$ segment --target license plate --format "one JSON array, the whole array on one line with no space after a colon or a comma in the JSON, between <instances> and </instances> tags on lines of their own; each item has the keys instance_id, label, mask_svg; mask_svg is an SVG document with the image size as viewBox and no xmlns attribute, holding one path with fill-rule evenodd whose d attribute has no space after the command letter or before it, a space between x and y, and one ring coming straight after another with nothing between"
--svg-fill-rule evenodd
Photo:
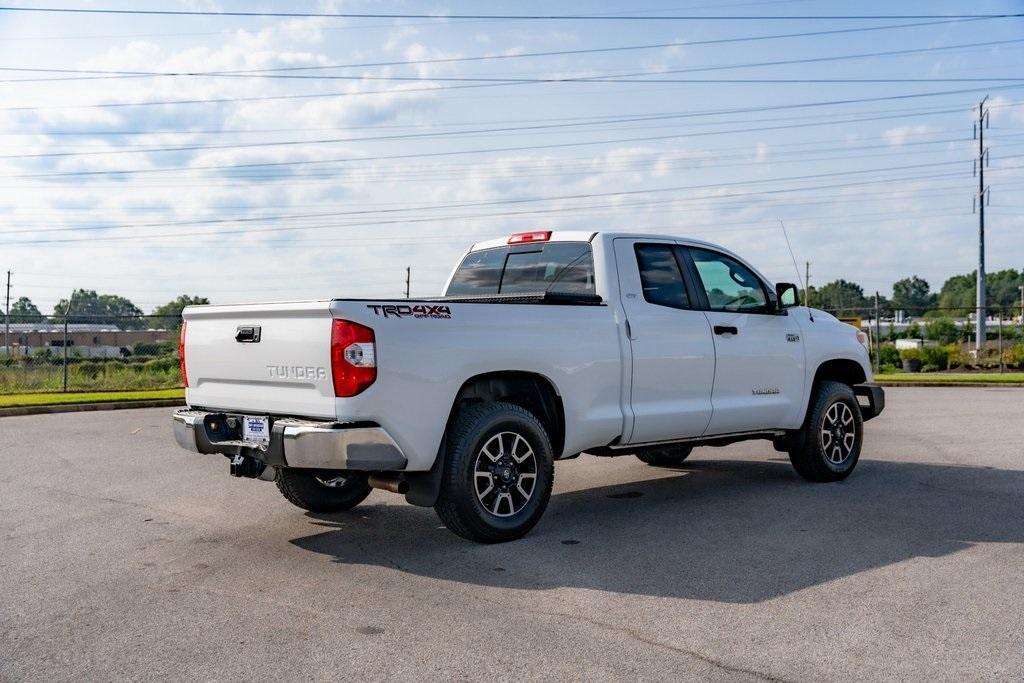
<instances>
[{"instance_id":1,"label":"license plate","mask_svg":"<svg viewBox=\"0 0 1024 683\"><path fill-rule=\"evenodd\" d=\"M242 433L243 441L265 444L269 444L270 436L269 420L267 417L243 416L243 426Z\"/></svg>"}]
</instances>

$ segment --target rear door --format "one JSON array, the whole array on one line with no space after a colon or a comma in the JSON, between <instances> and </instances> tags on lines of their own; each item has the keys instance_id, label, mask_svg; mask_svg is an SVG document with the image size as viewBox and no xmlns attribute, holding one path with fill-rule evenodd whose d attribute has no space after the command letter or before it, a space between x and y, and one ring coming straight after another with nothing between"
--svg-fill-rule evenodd
<instances>
[{"instance_id":1,"label":"rear door","mask_svg":"<svg viewBox=\"0 0 1024 683\"><path fill-rule=\"evenodd\" d=\"M769 303L771 295L765 282L747 266L729 255L707 248L686 247L683 251L688 271L699 289L698 295L712 329L716 358L716 369L712 396L713 414L707 431L708 435L777 428L791 423L802 399L805 361L801 330L794 316L775 313Z\"/></svg>"},{"instance_id":2,"label":"rear door","mask_svg":"<svg viewBox=\"0 0 1024 683\"><path fill-rule=\"evenodd\" d=\"M619 238L614 240L621 301L627 318L632 359L632 381L630 389L630 404L634 417L632 433L627 438L627 443L642 443L700 436L705 432L711 418L711 397L715 368L715 353L710 326L703 312L693 306L694 292L687 287L676 244L670 241Z\"/></svg>"}]
</instances>

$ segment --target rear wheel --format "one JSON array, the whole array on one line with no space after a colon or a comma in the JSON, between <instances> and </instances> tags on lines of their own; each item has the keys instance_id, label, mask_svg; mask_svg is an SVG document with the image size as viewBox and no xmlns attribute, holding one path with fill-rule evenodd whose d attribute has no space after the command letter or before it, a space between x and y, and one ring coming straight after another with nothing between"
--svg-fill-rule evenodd
<instances>
[{"instance_id":1,"label":"rear wheel","mask_svg":"<svg viewBox=\"0 0 1024 683\"><path fill-rule=\"evenodd\" d=\"M446 458L440 493L435 509L442 522L453 532L467 539L487 543L509 541L523 536L540 520L549 500L553 482L553 454L548 435L539 420L529 411L509 403L496 402L475 404L460 410L448 433Z\"/></svg>"},{"instance_id":2,"label":"rear wheel","mask_svg":"<svg viewBox=\"0 0 1024 683\"><path fill-rule=\"evenodd\" d=\"M816 386L804 425L800 431L793 435L790 443L789 456L794 469L805 479L816 482L832 482L844 479L853 471L859 459L863 435L863 421L856 395L848 385L831 381L823 381Z\"/></svg>"},{"instance_id":3,"label":"rear wheel","mask_svg":"<svg viewBox=\"0 0 1024 683\"><path fill-rule=\"evenodd\" d=\"M344 511L353 508L364 500L373 491L367 481L368 474L357 472L325 472L278 468L275 479L278 489L287 500L298 507L314 512L327 513Z\"/></svg>"},{"instance_id":4,"label":"rear wheel","mask_svg":"<svg viewBox=\"0 0 1024 683\"><path fill-rule=\"evenodd\" d=\"M636 457L643 462L649 465L659 467L666 467L677 466L687 459L693 450L693 446L674 446L670 447L653 448L636 453Z\"/></svg>"}]
</instances>

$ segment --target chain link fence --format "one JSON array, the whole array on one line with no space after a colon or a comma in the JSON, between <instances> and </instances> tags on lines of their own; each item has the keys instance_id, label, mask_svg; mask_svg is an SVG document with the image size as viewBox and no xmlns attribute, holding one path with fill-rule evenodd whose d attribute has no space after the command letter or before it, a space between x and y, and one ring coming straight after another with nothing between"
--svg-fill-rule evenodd
<instances>
[{"instance_id":1,"label":"chain link fence","mask_svg":"<svg viewBox=\"0 0 1024 683\"><path fill-rule=\"evenodd\" d=\"M177 348L181 320L179 316L135 316L97 317L72 315L66 320L52 317L12 315L0 328L0 395L27 393L164 389L182 386ZM973 316L960 309L928 308L910 311L868 307L836 309L831 313L868 334L874 366L883 373L897 371L950 372L1024 370L1024 332L1019 309L989 307L986 341L977 353Z\"/></svg>"},{"instance_id":2,"label":"chain link fence","mask_svg":"<svg viewBox=\"0 0 1024 683\"><path fill-rule=\"evenodd\" d=\"M25 393L160 389L182 387L177 348L181 316L85 316L72 314L67 319L41 316L12 316L0 325L0 395Z\"/></svg>"},{"instance_id":3,"label":"chain link fence","mask_svg":"<svg viewBox=\"0 0 1024 683\"><path fill-rule=\"evenodd\" d=\"M1024 311L1019 307L1003 307L989 306L987 310L985 339L978 345L975 315L960 308L929 307L909 311L882 307L842 308L831 312L841 319L868 334L875 372L1000 372L1024 370Z\"/></svg>"}]
</instances>

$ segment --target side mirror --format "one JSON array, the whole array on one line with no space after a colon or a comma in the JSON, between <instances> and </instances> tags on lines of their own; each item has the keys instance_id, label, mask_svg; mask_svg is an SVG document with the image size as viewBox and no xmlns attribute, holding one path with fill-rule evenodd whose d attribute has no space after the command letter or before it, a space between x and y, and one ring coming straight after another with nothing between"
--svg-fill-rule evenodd
<instances>
[{"instance_id":1,"label":"side mirror","mask_svg":"<svg viewBox=\"0 0 1024 683\"><path fill-rule=\"evenodd\" d=\"M783 310L800 305L799 291L796 285L791 283L777 283L775 287L778 309Z\"/></svg>"}]
</instances>

